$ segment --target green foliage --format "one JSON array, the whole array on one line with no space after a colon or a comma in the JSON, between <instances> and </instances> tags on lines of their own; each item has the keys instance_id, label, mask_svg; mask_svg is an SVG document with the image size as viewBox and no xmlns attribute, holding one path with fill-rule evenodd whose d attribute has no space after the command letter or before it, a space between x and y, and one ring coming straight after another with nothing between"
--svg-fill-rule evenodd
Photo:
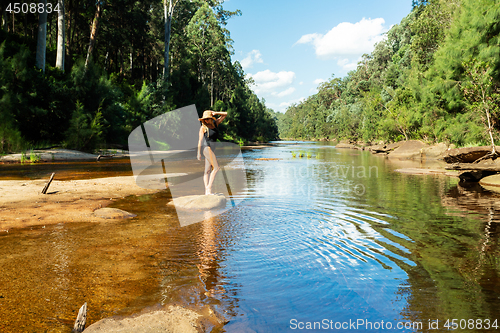
<instances>
[{"instance_id":1,"label":"green foliage","mask_svg":"<svg viewBox=\"0 0 500 333\"><path fill-rule=\"evenodd\" d=\"M86 111L84 105L78 101L76 105L76 109L73 113L72 119L70 121L70 125L66 133L67 140L66 142L66 146L73 149L90 151L99 143L102 138L103 131L103 127L102 123L103 119L102 113L100 109L94 114L88 111Z\"/></svg>"},{"instance_id":2,"label":"green foliage","mask_svg":"<svg viewBox=\"0 0 500 333\"><path fill-rule=\"evenodd\" d=\"M163 77L164 22L162 2L154 1L111 0L104 2L91 61L86 65L84 60L87 54L88 42L89 29L96 14L97 3L71 2L67 3L66 69L62 71L50 65L55 65L57 25L50 25L47 42L47 61L45 74L35 68L36 33L38 22L28 15L25 20L12 20L8 15L8 31L0 30L0 153L18 151L27 146L36 146L38 142L61 144L77 149L92 150L102 143L127 145L129 133L142 123L159 115L183 106L195 104L200 112L209 109L229 112L228 119L221 125L224 132L233 142L266 141L278 138L277 118L250 89L240 64L231 62L232 42L229 32L225 27L229 18L240 13L223 10L222 1L178 1L172 23L170 51L170 70L168 83Z\"/></svg>"},{"instance_id":3,"label":"green foliage","mask_svg":"<svg viewBox=\"0 0 500 333\"><path fill-rule=\"evenodd\" d=\"M356 70L352 71L344 78L333 78L319 86L318 93L297 104L290 106L283 116L277 118L279 135L283 138L312 139L328 138L372 141L381 140L388 141L418 139L429 141L445 141L464 146L472 142L484 144L498 136L499 126L498 122L500 102L499 91L500 53L500 8L497 1L491 0L432 0L414 2L414 9L401 22L390 29L386 39L376 45L372 53L364 55Z\"/></svg>"},{"instance_id":4,"label":"green foliage","mask_svg":"<svg viewBox=\"0 0 500 333\"><path fill-rule=\"evenodd\" d=\"M500 104L500 96L499 92L498 81L494 79L493 69L490 61L486 62L483 61L479 62L475 59L463 63L466 76L461 86L466 102L467 108L474 118L480 118L486 129L485 134L487 131L492 146L495 146L494 139L494 134L498 134L498 131L494 130L499 114Z\"/></svg>"},{"instance_id":5,"label":"green foliage","mask_svg":"<svg viewBox=\"0 0 500 333\"><path fill-rule=\"evenodd\" d=\"M30 152L30 162L32 163L36 163L40 161L40 159L41 159L39 154L36 154L32 149Z\"/></svg>"}]
</instances>

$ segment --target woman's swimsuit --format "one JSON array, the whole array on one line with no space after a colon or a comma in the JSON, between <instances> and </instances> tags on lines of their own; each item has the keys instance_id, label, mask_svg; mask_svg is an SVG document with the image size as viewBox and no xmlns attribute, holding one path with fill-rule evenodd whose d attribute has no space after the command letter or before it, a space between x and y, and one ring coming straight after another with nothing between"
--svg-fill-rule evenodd
<instances>
[{"instance_id":1,"label":"woman's swimsuit","mask_svg":"<svg viewBox=\"0 0 500 333\"><path fill-rule=\"evenodd\" d=\"M214 123L215 127L212 129L208 127L207 126L208 130L204 133L204 137L202 151L203 151L205 147L209 146L213 152L215 149L215 142L217 141L219 134L219 130L217 125L215 121Z\"/></svg>"}]
</instances>

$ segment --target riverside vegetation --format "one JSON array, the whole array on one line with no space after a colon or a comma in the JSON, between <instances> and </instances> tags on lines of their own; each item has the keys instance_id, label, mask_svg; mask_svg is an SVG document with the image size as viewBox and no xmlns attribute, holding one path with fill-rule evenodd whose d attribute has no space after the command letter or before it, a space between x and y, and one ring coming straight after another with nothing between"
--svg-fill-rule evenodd
<instances>
[{"instance_id":1,"label":"riverside vegetation","mask_svg":"<svg viewBox=\"0 0 500 333\"><path fill-rule=\"evenodd\" d=\"M369 142L380 140L391 141L418 139L430 142L446 142L462 146L490 145L494 137L498 138L498 111L500 104L499 86L500 52L500 2L492 0L432 0L428 1L413 1L413 9L399 24L395 25L387 32L385 40L377 44L371 54L364 54L356 69L343 78L334 77L318 86L318 92L302 102L291 106L284 115L277 114L280 136L286 138L319 139L345 139Z\"/></svg>"},{"instance_id":2,"label":"riverside vegetation","mask_svg":"<svg viewBox=\"0 0 500 333\"><path fill-rule=\"evenodd\" d=\"M37 13L14 13L12 5L0 3L0 10L3 14L0 35L0 154L54 145L62 145L68 148L90 151L102 144L126 145L129 132L145 121L165 112L195 103L199 112L208 109L228 111L229 115L222 127L227 139L236 142L273 140L277 138L278 130L270 109L250 89L240 63L231 61L232 43L229 32L225 27L228 19L241 13L225 11L220 0L198 1L116 0L104 1L58 0L59 13L53 12L44 18Z\"/></svg>"},{"instance_id":3,"label":"riverside vegetation","mask_svg":"<svg viewBox=\"0 0 500 333\"><path fill-rule=\"evenodd\" d=\"M84 1L60 1L63 15L49 15L44 36L37 13L7 15L4 4L0 43L0 154L54 144L89 151L103 144L125 144L131 130L145 121L170 110L195 103L200 111L209 108L219 111L228 111L228 120L224 124L225 139L242 144L248 141L266 141L281 138L307 139L344 139L369 142L419 139L429 142L448 142L460 147L491 144L498 135L500 48L500 4L494 0L413 0L413 10L398 24L393 26L371 54L364 54L356 69L343 78L333 77L320 85L317 93L300 103L290 106L284 114L272 111L251 90L252 81L247 79L240 63L231 61L232 43L226 24L230 18L241 13L224 11L221 0L199 1L146 1L114 0L87 5Z\"/></svg>"}]
</instances>

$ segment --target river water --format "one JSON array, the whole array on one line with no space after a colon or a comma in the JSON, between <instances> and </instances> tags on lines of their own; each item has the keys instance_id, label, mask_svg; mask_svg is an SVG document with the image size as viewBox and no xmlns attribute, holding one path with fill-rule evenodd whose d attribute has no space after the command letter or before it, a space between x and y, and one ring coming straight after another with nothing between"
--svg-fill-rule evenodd
<instances>
[{"instance_id":1,"label":"river water","mask_svg":"<svg viewBox=\"0 0 500 333\"><path fill-rule=\"evenodd\" d=\"M210 305L231 321L218 331L235 332L327 331L408 332L446 331L456 325L458 332L494 332L500 330L500 270L499 223L500 195L481 189L478 185L464 186L457 179L440 175L411 175L394 172L399 167L422 165L415 162L396 162L361 151L337 149L327 144L298 142L244 152L248 189L234 195L244 200L225 213L185 227L180 227L174 209L166 205L171 199L168 192L124 199L112 205L138 215L135 219L100 224L70 223L0 233L0 332L69 332L78 310L84 302L88 303L88 322L92 323L105 317L130 315L149 307L174 303L189 306Z\"/></svg>"}]
</instances>

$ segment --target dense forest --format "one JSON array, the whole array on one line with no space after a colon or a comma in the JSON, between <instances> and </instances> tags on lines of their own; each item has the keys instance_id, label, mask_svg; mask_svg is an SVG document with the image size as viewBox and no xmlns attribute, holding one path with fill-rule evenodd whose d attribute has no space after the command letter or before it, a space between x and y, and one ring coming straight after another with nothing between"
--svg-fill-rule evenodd
<instances>
[{"instance_id":1,"label":"dense forest","mask_svg":"<svg viewBox=\"0 0 500 333\"><path fill-rule=\"evenodd\" d=\"M104 145L126 145L129 133L143 122L163 113L195 103L200 114L206 109L229 112L224 124L225 139L237 142L277 139L278 130L272 111L251 91L240 63L231 61L232 43L226 23L232 17L242 13L225 11L220 0L147 0L143 1L121 0L91 1L79 0L44 0L31 3L1 3L2 25L0 31L0 154L35 147L57 145L89 151Z\"/></svg>"},{"instance_id":2,"label":"dense forest","mask_svg":"<svg viewBox=\"0 0 500 333\"><path fill-rule=\"evenodd\" d=\"M343 78L333 77L319 86L316 94L299 103L289 107L284 115L278 114L279 133L281 138L324 139L344 139L369 142L380 140L389 141L415 139L450 142L461 146L489 144L498 137L498 111L500 104L500 0L431 0L427 1L413 1L413 10L399 23L388 31L384 40L376 45L372 54L364 54L356 69Z\"/></svg>"}]
</instances>

